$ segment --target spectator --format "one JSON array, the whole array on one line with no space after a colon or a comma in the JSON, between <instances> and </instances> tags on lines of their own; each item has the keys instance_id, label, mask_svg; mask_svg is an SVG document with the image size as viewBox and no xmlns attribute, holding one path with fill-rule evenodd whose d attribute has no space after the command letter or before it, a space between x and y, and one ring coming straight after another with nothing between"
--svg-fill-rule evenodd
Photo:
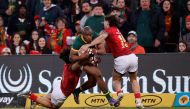
<instances>
[{"instance_id":1,"label":"spectator","mask_svg":"<svg viewBox=\"0 0 190 109\"><path fill-rule=\"evenodd\" d=\"M40 37L38 41L38 52L41 54L52 54L52 52L48 47L46 41L44 37Z\"/></svg>"},{"instance_id":2,"label":"spectator","mask_svg":"<svg viewBox=\"0 0 190 109\"><path fill-rule=\"evenodd\" d=\"M79 36L81 34L80 21L79 20L75 22L75 31L76 31L74 35L75 36Z\"/></svg>"},{"instance_id":3,"label":"spectator","mask_svg":"<svg viewBox=\"0 0 190 109\"><path fill-rule=\"evenodd\" d=\"M81 18L80 14L81 16L81 11L80 7L81 3L81 0L70 0L72 1L71 10L71 18L74 25L74 21L75 22Z\"/></svg>"},{"instance_id":4,"label":"spectator","mask_svg":"<svg viewBox=\"0 0 190 109\"><path fill-rule=\"evenodd\" d=\"M71 7L72 3L72 0L58 0L53 3L56 3L60 8L61 6L61 8L63 11L66 18L68 22L68 26L69 28L73 26L71 25L70 25L72 21L70 20L72 20L71 17L71 9L72 5Z\"/></svg>"},{"instance_id":5,"label":"spectator","mask_svg":"<svg viewBox=\"0 0 190 109\"><path fill-rule=\"evenodd\" d=\"M151 0L151 5L152 3L151 7L155 9L160 9L160 5L163 0Z\"/></svg>"},{"instance_id":6,"label":"spectator","mask_svg":"<svg viewBox=\"0 0 190 109\"><path fill-rule=\"evenodd\" d=\"M183 14L182 15L181 29L183 32L185 30L186 26L185 27L186 23L185 25L186 20L185 22L186 18L186 16L190 15L190 0L187 0L185 7L185 9L179 13Z\"/></svg>"},{"instance_id":7,"label":"spectator","mask_svg":"<svg viewBox=\"0 0 190 109\"><path fill-rule=\"evenodd\" d=\"M40 10L43 8L43 2L42 1L44 0L26 0L26 4L28 11L29 12L31 12L29 14L30 18L34 18L35 15L39 15Z\"/></svg>"},{"instance_id":8,"label":"spectator","mask_svg":"<svg viewBox=\"0 0 190 109\"><path fill-rule=\"evenodd\" d=\"M31 35L31 37L29 45L29 51L33 51L31 50L37 51L38 43L39 36L39 32L36 30L34 30Z\"/></svg>"},{"instance_id":9,"label":"spectator","mask_svg":"<svg viewBox=\"0 0 190 109\"><path fill-rule=\"evenodd\" d=\"M66 24L67 26L67 21L63 18L57 18L56 23L56 29L52 29L50 33L50 38L48 40L48 47L52 50L53 50L54 53L59 54L61 51L62 50L67 47L66 38L72 36L71 32L68 28L67 30Z\"/></svg>"},{"instance_id":10,"label":"spectator","mask_svg":"<svg viewBox=\"0 0 190 109\"><path fill-rule=\"evenodd\" d=\"M112 0L111 7L111 8L116 7L117 7L117 0Z\"/></svg>"},{"instance_id":11,"label":"spectator","mask_svg":"<svg viewBox=\"0 0 190 109\"><path fill-rule=\"evenodd\" d=\"M67 13L68 17L67 15L69 27L73 32L75 30L74 27L75 29L74 24L77 20L80 20L82 16L82 12L80 7L81 5L81 0L71 0L71 3L69 9L70 11L68 15Z\"/></svg>"},{"instance_id":12,"label":"spectator","mask_svg":"<svg viewBox=\"0 0 190 109\"><path fill-rule=\"evenodd\" d=\"M129 8L132 10L137 10L139 7L139 1L141 0L126 0L127 3Z\"/></svg>"},{"instance_id":13,"label":"spectator","mask_svg":"<svg viewBox=\"0 0 190 109\"><path fill-rule=\"evenodd\" d=\"M181 36L179 40L181 41L185 41L186 42L188 47L190 47L190 16L189 14L186 18L185 23L185 27L186 27L182 34L182 38Z\"/></svg>"},{"instance_id":14,"label":"spectator","mask_svg":"<svg viewBox=\"0 0 190 109\"><path fill-rule=\"evenodd\" d=\"M0 15L2 15L4 19L5 23L4 21L6 27L8 24L8 20L11 15L12 15L14 10L13 7L12 8L10 4L9 6L9 1L7 0L0 0Z\"/></svg>"},{"instance_id":15,"label":"spectator","mask_svg":"<svg viewBox=\"0 0 190 109\"><path fill-rule=\"evenodd\" d=\"M190 15L190 0L187 0L184 12L184 16Z\"/></svg>"},{"instance_id":16,"label":"spectator","mask_svg":"<svg viewBox=\"0 0 190 109\"><path fill-rule=\"evenodd\" d=\"M0 52L1 50L1 49L7 46L8 46L8 41L5 27L4 26L4 21L2 16L0 14Z\"/></svg>"},{"instance_id":17,"label":"spectator","mask_svg":"<svg viewBox=\"0 0 190 109\"><path fill-rule=\"evenodd\" d=\"M20 55L24 55L28 54L28 50L27 46L23 43L22 45L21 43L19 50L20 50L19 53Z\"/></svg>"},{"instance_id":18,"label":"spectator","mask_svg":"<svg viewBox=\"0 0 190 109\"><path fill-rule=\"evenodd\" d=\"M8 29L8 34L12 36L15 32L18 32L21 36L23 40L29 40L31 31L32 29L32 23L30 21L32 20L28 17L27 12L27 10L25 5L21 5L18 10L18 14L17 12L16 16L12 17L9 24Z\"/></svg>"},{"instance_id":19,"label":"spectator","mask_svg":"<svg viewBox=\"0 0 190 109\"><path fill-rule=\"evenodd\" d=\"M131 51L135 54L145 54L145 52L144 47L143 47L139 45L138 44L137 39L137 35L135 31L130 31L128 34L127 40Z\"/></svg>"},{"instance_id":20,"label":"spectator","mask_svg":"<svg viewBox=\"0 0 190 109\"><path fill-rule=\"evenodd\" d=\"M20 50L19 49L22 42L22 39L19 33L14 33L12 40L11 47L10 45L11 53L14 54L18 55L20 52L19 53Z\"/></svg>"},{"instance_id":21,"label":"spectator","mask_svg":"<svg viewBox=\"0 0 190 109\"><path fill-rule=\"evenodd\" d=\"M51 0L43 0L43 2L44 6L42 10L40 10L39 14L41 18L43 18L47 21L49 25L54 25L55 21L58 17L64 17L64 14L60 7L59 7L54 4L53 5Z\"/></svg>"},{"instance_id":22,"label":"spectator","mask_svg":"<svg viewBox=\"0 0 190 109\"><path fill-rule=\"evenodd\" d=\"M124 36L127 36L129 29L130 26L129 25L130 19L129 19L131 16L131 11L126 5L126 4L125 0L118 0L117 3L117 7L119 8L120 14L117 18L117 19L119 23L119 29Z\"/></svg>"},{"instance_id":23,"label":"spectator","mask_svg":"<svg viewBox=\"0 0 190 109\"><path fill-rule=\"evenodd\" d=\"M173 6L170 1L171 0L164 0L161 4L161 9L164 15L165 19L164 18L165 22L165 27L166 27L164 35L164 47L166 52L175 52L176 50L176 45L178 44L179 38L180 25L179 22L179 14L176 12L174 12L173 7Z\"/></svg>"},{"instance_id":24,"label":"spectator","mask_svg":"<svg viewBox=\"0 0 190 109\"><path fill-rule=\"evenodd\" d=\"M151 9L150 4L150 0L140 0L140 9L136 11L135 12L132 17L131 26L137 31L138 37L138 43L144 47L146 52L160 52L162 51L161 46L162 48L161 43L163 39L165 29L164 20L163 14L157 9Z\"/></svg>"},{"instance_id":25,"label":"spectator","mask_svg":"<svg viewBox=\"0 0 190 109\"><path fill-rule=\"evenodd\" d=\"M5 55L3 56L8 55L12 55L11 52L10 48L6 47L2 49L1 54L1 55Z\"/></svg>"},{"instance_id":26,"label":"spectator","mask_svg":"<svg viewBox=\"0 0 190 109\"><path fill-rule=\"evenodd\" d=\"M104 18L105 18L104 15L102 6L99 4L95 6L93 10L94 15L88 18L85 24L85 26L89 26L94 32L93 38L97 36L98 33L99 35L100 31L102 31L104 28L104 24L103 26Z\"/></svg>"},{"instance_id":27,"label":"spectator","mask_svg":"<svg viewBox=\"0 0 190 109\"><path fill-rule=\"evenodd\" d=\"M93 15L92 12L92 8L89 3L90 2L86 2L82 3L82 11L84 14L84 15L80 21L80 25L81 29L83 29L87 19L91 16Z\"/></svg>"},{"instance_id":28,"label":"spectator","mask_svg":"<svg viewBox=\"0 0 190 109\"><path fill-rule=\"evenodd\" d=\"M41 21L43 20L39 17L41 16L36 15L34 18L35 26L35 30L37 30L39 34L39 36L45 36L45 33L44 28L45 24L42 23L45 23Z\"/></svg>"},{"instance_id":29,"label":"spectator","mask_svg":"<svg viewBox=\"0 0 190 109\"><path fill-rule=\"evenodd\" d=\"M110 10L108 9L110 9L108 5L109 4L105 4L107 3L103 0L87 0L90 4L92 7L93 8L99 4L101 4L104 12L106 14L108 14Z\"/></svg>"},{"instance_id":30,"label":"spectator","mask_svg":"<svg viewBox=\"0 0 190 109\"><path fill-rule=\"evenodd\" d=\"M178 45L177 51L180 52L189 52L187 45L188 44L184 41L180 41Z\"/></svg>"}]
</instances>

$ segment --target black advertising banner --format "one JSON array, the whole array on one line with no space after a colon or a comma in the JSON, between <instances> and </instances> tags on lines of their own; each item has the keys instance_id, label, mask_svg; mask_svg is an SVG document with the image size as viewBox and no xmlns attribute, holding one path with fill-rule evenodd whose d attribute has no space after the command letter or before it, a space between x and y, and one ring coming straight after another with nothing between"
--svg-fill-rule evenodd
<instances>
[{"instance_id":1,"label":"black advertising banner","mask_svg":"<svg viewBox=\"0 0 190 109\"><path fill-rule=\"evenodd\" d=\"M2 93L17 92L32 90L32 91L40 93L47 93L51 92L52 88L52 84L55 79L62 74L63 63L62 60L59 59L58 56L6 56L4 57L0 57L0 89Z\"/></svg>"},{"instance_id":2,"label":"black advertising banner","mask_svg":"<svg viewBox=\"0 0 190 109\"><path fill-rule=\"evenodd\" d=\"M20 108L25 106L26 99L17 97L17 94L15 93L0 93L0 108Z\"/></svg>"},{"instance_id":3,"label":"black advertising banner","mask_svg":"<svg viewBox=\"0 0 190 109\"><path fill-rule=\"evenodd\" d=\"M4 56L0 57L0 92L3 93L18 92L30 90L37 93L50 93L54 84L56 84L57 80L61 78L63 66L64 62L57 57L59 56L47 55L42 56ZM190 92L190 69L189 65L190 59L190 54L148 54L144 55L139 55L139 65L138 78L141 88L142 93L167 93L186 92ZM102 60L99 66L102 71L104 77L110 91L114 92L112 85L112 81L113 59L110 54L102 56ZM125 93L131 93L131 87L129 79L128 74L123 77L123 81L122 83L123 89ZM85 93L97 93L101 91L96 86L90 90L85 91ZM87 77L84 72L79 82L78 86L86 81L87 81Z\"/></svg>"}]
</instances>

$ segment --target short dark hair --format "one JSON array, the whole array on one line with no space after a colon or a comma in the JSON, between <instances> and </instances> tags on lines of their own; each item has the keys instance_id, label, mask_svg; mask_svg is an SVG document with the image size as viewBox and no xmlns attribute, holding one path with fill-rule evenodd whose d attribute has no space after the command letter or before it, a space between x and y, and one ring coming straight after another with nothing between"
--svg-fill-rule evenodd
<instances>
[{"instance_id":1,"label":"short dark hair","mask_svg":"<svg viewBox=\"0 0 190 109\"><path fill-rule=\"evenodd\" d=\"M89 5L91 4L87 1L84 1L83 0L82 5L86 3L90 4Z\"/></svg>"},{"instance_id":2,"label":"short dark hair","mask_svg":"<svg viewBox=\"0 0 190 109\"><path fill-rule=\"evenodd\" d=\"M111 16L108 16L104 19L109 22L109 25L110 27L115 26L117 27L118 25L117 26L118 22L115 16L113 15L109 15Z\"/></svg>"},{"instance_id":3,"label":"short dark hair","mask_svg":"<svg viewBox=\"0 0 190 109\"><path fill-rule=\"evenodd\" d=\"M61 52L59 57L67 64L70 64L71 62L69 58L70 56L70 52L71 48L69 47L68 47L63 50Z\"/></svg>"},{"instance_id":4,"label":"short dark hair","mask_svg":"<svg viewBox=\"0 0 190 109\"><path fill-rule=\"evenodd\" d=\"M66 28L68 24L66 23L68 23L66 19L63 17L59 17L56 19L56 23L57 25L58 21L61 21L65 24Z\"/></svg>"},{"instance_id":5,"label":"short dark hair","mask_svg":"<svg viewBox=\"0 0 190 109\"><path fill-rule=\"evenodd\" d=\"M103 8L102 4L98 3L99 4L94 5L93 9L97 7L101 7L103 10Z\"/></svg>"},{"instance_id":6,"label":"short dark hair","mask_svg":"<svg viewBox=\"0 0 190 109\"><path fill-rule=\"evenodd\" d=\"M85 26L82 30L82 34L85 35L92 35L93 34L93 30L88 26Z\"/></svg>"}]
</instances>

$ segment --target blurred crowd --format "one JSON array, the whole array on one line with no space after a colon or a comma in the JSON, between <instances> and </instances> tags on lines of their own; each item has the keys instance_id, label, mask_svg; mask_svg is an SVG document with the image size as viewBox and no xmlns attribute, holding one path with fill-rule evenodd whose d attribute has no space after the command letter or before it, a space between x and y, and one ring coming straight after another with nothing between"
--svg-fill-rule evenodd
<instances>
[{"instance_id":1,"label":"blurred crowd","mask_svg":"<svg viewBox=\"0 0 190 109\"><path fill-rule=\"evenodd\" d=\"M118 23L118 27L127 41L132 51L137 54L151 53L176 52L188 52L190 45L190 0L0 0L0 51L1 55L23 55L28 54L32 55L49 54L58 54L66 47L71 45L75 38L81 35L81 30L86 26L91 27L94 32L94 36L99 34L104 28L104 24L103 24L105 16L114 15L117 19Z\"/></svg>"}]
</instances>

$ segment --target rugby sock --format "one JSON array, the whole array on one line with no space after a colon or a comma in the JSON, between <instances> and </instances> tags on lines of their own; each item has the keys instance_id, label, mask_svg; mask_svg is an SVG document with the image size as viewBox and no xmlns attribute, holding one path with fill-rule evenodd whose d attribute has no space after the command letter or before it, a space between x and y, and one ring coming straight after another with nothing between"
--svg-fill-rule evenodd
<instances>
[{"instance_id":1,"label":"rugby sock","mask_svg":"<svg viewBox=\"0 0 190 109\"><path fill-rule=\"evenodd\" d=\"M117 96L121 93L123 93L123 90L121 89L117 91Z\"/></svg>"},{"instance_id":2,"label":"rugby sock","mask_svg":"<svg viewBox=\"0 0 190 109\"><path fill-rule=\"evenodd\" d=\"M138 103L142 102L141 101L141 93L139 92L137 93L134 94L137 104Z\"/></svg>"},{"instance_id":3,"label":"rugby sock","mask_svg":"<svg viewBox=\"0 0 190 109\"><path fill-rule=\"evenodd\" d=\"M139 98L141 98L141 96L140 92L136 93L134 95L136 99Z\"/></svg>"},{"instance_id":4,"label":"rugby sock","mask_svg":"<svg viewBox=\"0 0 190 109\"><path fill-rule=\"evenodd\" d=\"M76 89L75 88L75 92L79 93L83 91L81 87L80 87Z\"/></svg>"},{"instance_id":5,"label":"rugby sock","mask_svg":"<svg viewBox=\"0 0 190 109\"><path fill-rule=\"evenodd\" d=\"M110 92L109 91L105 93L104 93L108 101L113 98L110 96Z\"/></svg>"},{"instance_id":6,"label":"rugby sock","mask_svg":"<svg viewBox=\"0 0 190 109\"><path fill-rule=\"evenodd\" d=\"M29 97L29 99L35 102L37 100L38 96L36 94L32 93L31 93Z\"/></svg>"}]
</instances>

